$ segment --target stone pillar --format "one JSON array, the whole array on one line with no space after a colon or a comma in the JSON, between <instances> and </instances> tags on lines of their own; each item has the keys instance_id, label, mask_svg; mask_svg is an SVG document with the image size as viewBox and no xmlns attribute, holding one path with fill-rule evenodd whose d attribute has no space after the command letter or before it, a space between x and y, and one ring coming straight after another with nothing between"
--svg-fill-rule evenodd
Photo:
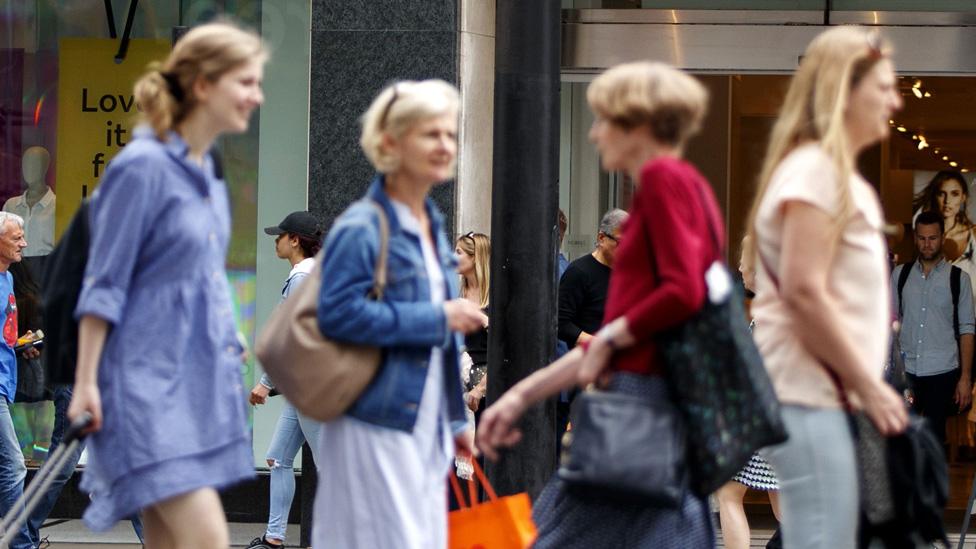
<instances>
[{"instance_id":1,"label":"stone pillar","mask_svg":"<svg viewBox=\"0 0 976 549\"><path fill-rule=\"evenodd\" d=\"M458 19L457 0L372 0L368 2L350 2L346 0L313 0L312 7L310 81L309 182L309 207L328 227L347 206L363 194L374 173L359 146L360 125L359 118L379 91L394 80L438 78L454 83L458 82ZM454 203L454 184L446 184L435 188L432 195L448 221L449 237L453 237Z\"/></svg>"},{"instance_id":2,"label":"stone pillar","mask_svg":"<svg viewBox=\"0 0 976 549\"><path fill-rule=\"evenodd\" d=\"M349 204L362 196L375 173L359 146L360 127L359 118L382 88L397 80L439 78L456 84L458 80L458 0L372 0L368 2L350 2L346 0L312 0L311 5L311 46L310 65L308 207L328 228ZM446 217L448 238L454 239L455 189L453 182L436 187L431 194ZM302 546L308 546L309 526L314 474L302 474Z\"/></svg>"},{"instance_id":3,"label":"stone pillar","mask_svg":"<svg viewBox=\"0 0 976 549\"><path fill-rule=\"evenodd\" d=\"M457 233L472 231L491 235L492 146L494 62L495 50L495 0L459 0L460 12L459 68L461 97L461 114L460 147L456 197Z\"/></svg>"},{"instance_id":4,"label":"stone pillar","mask_svg":"<svg viewBox=\"0 0 976 549\"><path fill-rule=\"evenodd\" d=\"M492 317L489 331L488 402L493 401L512 385L551 361L556 341L556 267L558 191L560 47L560 0L496 0L492 220L491 296ZM525 438L488 470L497 493L508 494L527 490L534 498L551 475L556 462L555 419L555 398L529 409L521 423Z\"/></svg>"}]
</instances>

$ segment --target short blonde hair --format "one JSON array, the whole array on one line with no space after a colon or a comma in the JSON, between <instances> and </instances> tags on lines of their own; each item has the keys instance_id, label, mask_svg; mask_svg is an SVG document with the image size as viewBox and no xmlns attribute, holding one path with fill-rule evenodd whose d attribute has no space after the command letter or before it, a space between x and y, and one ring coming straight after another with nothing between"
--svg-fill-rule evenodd
<instances>
[{"instance_id":1,"label":"short blonde hair","mask_svg":"<svg viewBox=\"0 0 976 549\"><path fill-rule=\"evenodd\" d=\"M663 63L643 61L622 64L611 68L598 76L590 85L587 91L587 99L590 106L597 115L628 130L647 124L654 139L667 145L680 147L697 132L707 109L708 92L698 80L682 71Z\"/></svg>"},{"instance_id":2,"label":"short blonde hair","mask_svg":"<svg viewBox=\"0 0 976 549\"><path fill-rule=\"evenodd\" d=\"M376 170L382 173L391 173L399 167L399 159L384 149L383 142L384 134L399 139L414 125L421 121L447 114L456 116L459 108L459 95L456 87L440 79L433 79L421 81L400 81L389 86L378 94L362 117L362 131L360 144L364 152Z\"/></svg>"},{"instance_id":3,"label":"short blonde hair","mask_svg":"<svg viewBox=\"0 0 976 549\"><path fill-rule=\"evenodd\" d=\"M263 63L267 61L269 54L264 42L256 32L243 28L228 20L222 20L197 26L179 39L164 62L150 64L150 70L137 81L134 87L134 96L144 121L148 122L159 139L165 139L166 133L184 120L198 104L191 89L200 77L215 83L220 77L252 60Z\"/></svg>"}]
</instances>

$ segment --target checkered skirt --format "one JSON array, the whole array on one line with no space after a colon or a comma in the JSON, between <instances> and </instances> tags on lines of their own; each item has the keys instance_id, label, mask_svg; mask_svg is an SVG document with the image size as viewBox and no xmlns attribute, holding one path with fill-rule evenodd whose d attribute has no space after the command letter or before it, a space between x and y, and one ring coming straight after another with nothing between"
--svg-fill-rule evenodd
<instances>
[{"instance_id":1,"label":"checkered skirt","mask_svg":"<svg viewBox=\"0 0 976 549\"><path fill-rule=\"evenodd\" d=\"M768 462L757 453L755 453L745 467L733 478L733 480L753 489L765 491L775 491L779 490L779 484L774 472Z\"/></svg>"}]
</instances>

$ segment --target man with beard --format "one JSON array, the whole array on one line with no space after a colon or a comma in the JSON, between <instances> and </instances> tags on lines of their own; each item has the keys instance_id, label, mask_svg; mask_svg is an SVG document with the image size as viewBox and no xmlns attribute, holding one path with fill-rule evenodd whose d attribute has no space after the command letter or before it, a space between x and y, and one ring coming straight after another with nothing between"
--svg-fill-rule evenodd
<instances>
[{"instance_id":1,"label":"man with beard","mask_svg":"<svg viewBox=\"0 0 976 549\"><path fill-rule=\"evenodd\" d=\"M942 215L928 210L917 217L915 223L915 241L918 255L916 260L895 268L892 274L892 283L897 290L897 305L902 328L899 336L909 382L914 394L914 410L927 419L938 440L944 443L947 416L969 406L971 399L971 367L973 355L974 333L973 299L969 276L960 269L946 262L942 250L944 223Z\"/></svg>"}]
</instances>

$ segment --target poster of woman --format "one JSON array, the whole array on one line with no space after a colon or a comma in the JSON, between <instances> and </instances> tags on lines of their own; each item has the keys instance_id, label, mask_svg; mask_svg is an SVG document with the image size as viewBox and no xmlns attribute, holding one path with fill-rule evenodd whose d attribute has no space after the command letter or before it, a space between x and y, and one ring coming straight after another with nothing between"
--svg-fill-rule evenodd
<instances>
[{"instance_id":1,"label":"poster of woman","mask_svg":"<svg viewBox=\"0 0 976 549\"><path fill-rule=\"evenodd\" d=\"M916 216L923 211L937 211L944 217L944 233L943 252L947 261L959 267L968 274L976 291L976 227L971 220L969 196L971 191L963 173L952 170L944 170L936 173L913 198L913 210Z\"/></svg>"}]
</instances>

